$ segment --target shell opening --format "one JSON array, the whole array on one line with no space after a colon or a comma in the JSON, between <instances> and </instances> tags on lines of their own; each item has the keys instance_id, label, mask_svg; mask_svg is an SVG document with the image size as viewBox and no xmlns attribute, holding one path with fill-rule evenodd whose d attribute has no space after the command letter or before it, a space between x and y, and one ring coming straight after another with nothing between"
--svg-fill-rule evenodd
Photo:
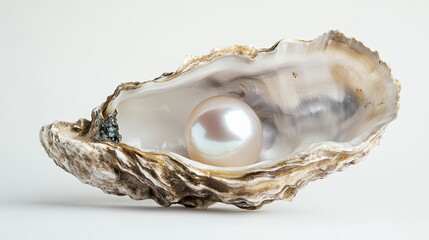
<instances>
[{"instance_id":1,"label":"shell opening","mask_svg":"<svg viewBox=\"0 0 429 240\"><path fill-rule=\"evenodd\" d=\"M194 69L179 74L172 78L164 77L156 81L147 82L137 89L121 92L110 104L108 109L118 111L117 119L122 137L122 142L145 151L164 150L188 157L184 143L183 129L187 117L196 104L209 97L223 95L232 96L243 100L255 110L263 125L264 145L258 161L283 159L290 155L304 150L313 144L324 142L336 142L345 147L352 147L364 141L372 133L394 118L392 114L397 106L397 88L392 81L389 68L379 62L378 56L360 44L345 44L342 39L332 40L329 34L310 42L291 42L281 41L273 51L261 52L254 58L229 54L200 62Z\"/></svg>"}]
</instances>

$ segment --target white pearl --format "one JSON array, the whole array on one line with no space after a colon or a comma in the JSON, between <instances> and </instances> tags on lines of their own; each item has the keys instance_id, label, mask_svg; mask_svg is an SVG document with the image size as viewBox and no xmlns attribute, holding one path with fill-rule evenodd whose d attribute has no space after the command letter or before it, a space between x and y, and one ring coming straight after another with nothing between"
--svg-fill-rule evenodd
<instances>
[{"instance_id":1,"label":"white pearl","mask_svg":"<svg viewBox=\"0 0 429 240\"><path fill-rule=\"evenodd\" d=\"M236 98L225 96L216 96L204 100L195 107L191 112L185 126L185 142L188 153L191 159L204 163L217 166L232 167L251 165L257 161L262 148L262 129L260 121L253 109L244 102Z\"/></svg>"}]
</instances>

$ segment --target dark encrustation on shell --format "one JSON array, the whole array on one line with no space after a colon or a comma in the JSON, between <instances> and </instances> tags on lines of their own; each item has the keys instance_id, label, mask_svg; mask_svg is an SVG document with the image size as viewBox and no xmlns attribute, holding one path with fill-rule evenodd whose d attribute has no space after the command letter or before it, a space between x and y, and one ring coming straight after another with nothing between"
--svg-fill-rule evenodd
<instances>
[{"instance_id":1,"label":"dark encrustation on shell","mask_svg":"<svg viewBox=\"0 0 429 240\"><path fill-rule=\"evenodd\" d=\"M386 126L396 117L398 111L400 83L392 78L389 67L373 52L354 39L346 37L338 31L330 31L311 41L280 41L268 49L257 49L245 46L218 49L205 56L189 58L176 72L167 73L151 81L126 83L120 85L106 101L92 111L92 120L81 119L74 123L58 121L42 127L40 134L40 140L47 153L61 168L77 177L80 181L102 189L106 194L127 195L136 200L152 199L162 206L181 204L188 207L205 208L216 202L232 204L245 209L257 209L267 203L280 199L291 200L300 189L310 182L354 164L378 144ZM187 114L201 99L218 95L236 96L250 105L261 119L264 130L264 148L259 163L245 167L225 168L205 165L188 159L181 143L180 129ZM136 129L133 118L147 127ZM145 110L136 110L135 105ZM174 125L172 129L165 126Z\"/></svg>"}]
</instances>

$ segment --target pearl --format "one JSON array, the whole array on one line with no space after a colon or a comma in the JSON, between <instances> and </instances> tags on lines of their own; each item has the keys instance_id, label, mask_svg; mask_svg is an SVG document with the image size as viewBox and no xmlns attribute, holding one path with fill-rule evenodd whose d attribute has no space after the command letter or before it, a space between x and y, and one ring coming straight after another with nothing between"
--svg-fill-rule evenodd
<instances>
[{"instance_id":1,"label":"pearl","mask_svg":"<svg viewBox=\"0 0 429 240\"><path fill-rule=\"evenodd\" d=\"M259 156L262 148L262 129L260 121L258 117L251 107L244 102L234 97L222 96L216 96L204 100L197 105L191 112L185 125L185 143L187 151L191 159L211 165L226 167L233 167L250 165L257 162Z\"/></svg>"}]
</instances>

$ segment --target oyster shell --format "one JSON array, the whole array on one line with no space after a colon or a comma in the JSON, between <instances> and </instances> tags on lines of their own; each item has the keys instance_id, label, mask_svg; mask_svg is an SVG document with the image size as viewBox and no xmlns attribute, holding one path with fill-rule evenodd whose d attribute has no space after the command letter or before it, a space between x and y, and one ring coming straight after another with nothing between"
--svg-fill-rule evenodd
<instances>
[{"instance_id":1,"label":"oyster shell","mask_svg":"<svg viewBox=\"0 0 429 240\"><path fill-rule=\"evenodd\" d=\"M92 120L81 119L74 123L58 121L42 127L40 134L40 140L48 155L64 170L74 175L81 181L101 189L106 193L130 196L133 200L152 199L162 206L181 204L185 206L205 208L216 202L231 204L247 209L256 209L272 201L282 199L291 200L298 191L308 183L355 163L377 145L385 128L396 116L398 111L400 83L392 78L389 67L379 59L378 53L370 50L353 38L348 38L338 31L330 31L311 41L279 41L271 48L261 49L245 46L217 49L202 57L189 57L176 72L166 73L152 81L122 83L107 100L92 111ZM191 109L202 100L215 95L227 95L240 98L251 106L260 118L263 126L264 140L263 149L258 163L243 167L225 168L206 165L188 159L183 142L183 126Z\"/></svg>"}]
</instances>

